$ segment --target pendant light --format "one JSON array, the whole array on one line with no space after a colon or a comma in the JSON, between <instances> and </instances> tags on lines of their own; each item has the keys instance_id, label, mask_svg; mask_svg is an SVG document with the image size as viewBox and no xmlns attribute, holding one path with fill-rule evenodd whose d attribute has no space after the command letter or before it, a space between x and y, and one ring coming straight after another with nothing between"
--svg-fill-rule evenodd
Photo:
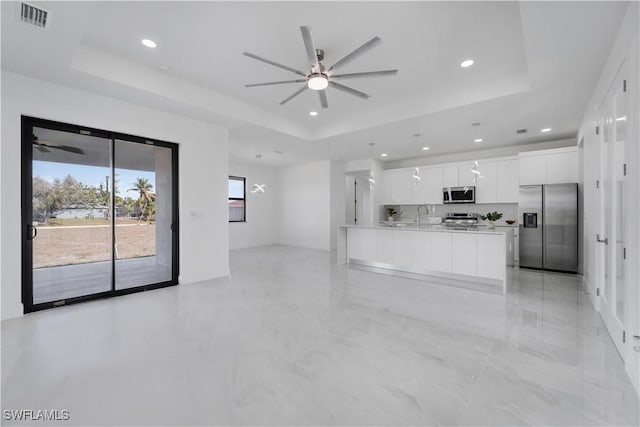
<instances>
[{"instance_id":1,"label":"pendant light","mask_svg":"<svg viewBox=\"0 0 640 427\"><path fill-rule=\"evenodd\" d=\"M370 184L370 189L372 189L375 185L376 183L374 174L373 170L370 169L368 180ZM374 148L375 144L374 142L370 142L369 145L371 148L371 157L373 160L374 156Z\"/></svg>"},{"instance_id":2,"label":"pendant light","mask_svg":"<svg viewBox=\"0 0 640 427\"><path fill-rule=\"evenodd\" d=\"M414 186L416 186L420 183L421 179L420 175L419 174L419 168L417 167L415 167L412 175L414 182Z\"/></svg>"},{"instance_id":3,"label":"pendant light","mask_svg":"<svg viewBox=\"0 0 640 427\"><path fill-rule=\"evenodd\" d=\"M252 194L259 193L265 193L266 185L267 184L253 184L253 188L251 191Z\"/></svg>"}]
</instances>

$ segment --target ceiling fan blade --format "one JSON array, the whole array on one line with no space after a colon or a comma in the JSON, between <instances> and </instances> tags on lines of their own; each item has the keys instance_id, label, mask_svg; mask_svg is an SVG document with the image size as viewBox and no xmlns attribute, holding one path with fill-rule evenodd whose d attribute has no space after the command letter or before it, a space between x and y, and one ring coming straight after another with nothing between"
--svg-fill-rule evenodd
<instances>
[{"instance_id":1,"label":"ceiling fan blade","mask_svg":"<svg viewBox=\"0 0 640 427\"><path fill-rule=\"evenodd\" d=\"M331 81L329 81L329 85L334 88L340 90L344 92L352 95L357 96L363 99L367 99L371 96L367 94L344 85Z\"/></svg>"},{"instance_id":2,"label":"ceiling fan blade","mask_svg":"<svg viewBox=\"0 0 640 427\"><path fill-rule=\"evenodd\" d=\"M77 154L83 155L86 153L81 149L76 147L63 145L53 145L41 144L41 146L44 146L51 149L56 149Z\"/></svg>"},{"instance_id":3,"label":"ceiling fan blade","mask_svg":"<svg viewBox=\"0 0 640 427\"><path fill-rule=\"evenodd\" d=\"M305 26L301 26L300 28L308 59L310 66L313 67L316 72L319 72L318 61L316 50L313 40L310 27Z\"/></svg>"},{"instance_id":4,"label":"ceiling fan blade","mask_svg":"<svg viewBox=\"0 0 640 427\"><path fill-rule=\"evenodd\" d=\"M322 108L328 108L328 103L325 90L320 90L318 92Z\"/></svg>"},{"instance_id":5,"label":"ceiling fan blade","mask_svg":"<svg viewBox=\"0 0 640 427\"><path fill-rule=\"evenodd\" d=\"M395 70L386 70L378 71L364 72L341 74L331 75L330 78L333 79L345 79L365 77L373 77L392 76L397 74L398 70L394 69Z\"/></svg>"},{"instance_id":6,"label":"ceiling fan blade","mask_svg":"<svg viewBox=\"0 0 640 427\"><path fill-rule=\"evenodd\" d=\"M43 153L48 153L51 151L49 150L43 146L35 142L33 144L37 150Z\"/></svg>"},{"instance_id":7,"label":"ceiling fan blade","mask_svg":"<svg viewBox=\"0 0 640 427\"><path fill-rule=\"evenodd\" d=\"M339 67L344 65L358 57L374 47L381 42L380 38L376 36L359 47L341 59L328 69L331 70Z\"/></svg>"},{"instance_id":8,"label":"ceiling fan blade","mask_svg":"<svg viewBox=\"0 0 640 427\"><path fill-rule=\"evenodd\" d=\"M283 105L301 93L309 87L305 84L304 86L299 89L287 98L280 102L280 105Z\"/></svg>"},{"instance_id":9,"label":"ceiling fan blade","mask_svg":"<svg viewBox=\"0 0 640 427\"><path fill-rule=\"evenodd\" d=\"M297 70L293 68L258 56L250 53L248 52L244 52L243 55L257 60L268 64L294 73L302 76L306 77L306 74L299 70Z\"/></svg>"},{"instance_id":10,"label":"ceiling fan blade","mask_svg":"<svg viewBox=\"0 0 640 427\"><path fill-rule=\"evenodd\" d=\"M246 84L243 86L248 87L255 87L262 86L277 85L284 84L297 83L306 82L306 79L297 79L295 80L280 81L250 84Z\"/></svg>"}]
</instances>

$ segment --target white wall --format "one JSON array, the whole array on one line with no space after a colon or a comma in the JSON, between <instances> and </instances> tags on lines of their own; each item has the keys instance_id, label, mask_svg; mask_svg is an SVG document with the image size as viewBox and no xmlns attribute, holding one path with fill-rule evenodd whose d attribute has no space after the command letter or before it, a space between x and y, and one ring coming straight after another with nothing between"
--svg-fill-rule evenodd
<instances>
[{"instance_id":1,"label":"white wall","mask_svg":"<svg viewBox=\"0 0 640 427\"><path fill-rule=\"evenodd\" d=\"M627 210L630 214L624 227L630 237L628 241L626 265L627 269L625 307L636 307L626 314L624 327L628 336L640 334L640 257L640 225L636 213L640 211L640 186L636 185L640 180L640 152L639 141L640 118L639 95L640 79L639 52L640 46L639 21L640 7L637 2L631 2L611 52L583 117L578 135L578 142L584 137L584 174L583 178L584 192L584 231L583 235L584 271L585 286L590 290L590 296L595 306L599 309L599 302L596 296L596 287L602 287L596 266L596 248L595 236L599 231L596 223L598 206L596 184L600 156L599 137L595 135L595 127L599 117L598 109L622 63L626 60L630 102L628 118L628 129L626 145L627 155L627 173L628 190L625 197L629 204ZM627 372L636 390L640 394L640 369L638 365L638 355L632 350L633 340L628 341L632 344L626 346L626 352L623 356Z\"/></svg>"},{"instance_id":2,"label":"white wall","mask_svg":"<svg viewBox=\"0 0 640 427\"><path fill-rule=\"evenodd\" d=\"M236 162L231 161L229 165L229 175L246 177L246 222L237 222L229 223L229 248L233 249L269 245L276 243L276 235L277 221L279 209L277 199L276 171L274 168ZM265 193L251 193L254 184L265 185Z\"/></svg>"},{"instance_id":3,"label":"white wall","mask_svg":"<svg viewBox=\"0 0 640 427\"><path fill-rule=\"evenodd\" d=\"M339 161L331 161L330 164L330 246L331 250L337 250L337 234L339 226L345 224L345 189L345 162Z\"/></svg>"},{"instance_id":4,"label":"white wall","mask_svg":"<svg viewBox=\"0 0 640 427\"><path fill-rule=\"evenodd\" d=\"M1 195L2 221L1 225L2 269L0 280L2 300L2 319L22 315L21 292L21 237L20 144L21 139L20 116L25 115L174 142L179 143L180 239L180 281L187 283L229 275L228 250L228 213L227 190L228 162L228 131L214 125L155 110L114 99L29 78L3 71L1 76L2 94L2 122L0 150L2 166Z\"/></svg>"},{"instance_id":5,"label":"white wall","mask_svg":"<svg viewBox=\"0 0 640 427\"><path fill-rule=\"evenodd\" d=\"M278 243L286 245L317 249L327 250L331 249L331 234L330 230L331 222L331 198L330 194L331 186L331 161L321 161L280 168L276 173L278 209Z\"/></svg>"}]
</instances>

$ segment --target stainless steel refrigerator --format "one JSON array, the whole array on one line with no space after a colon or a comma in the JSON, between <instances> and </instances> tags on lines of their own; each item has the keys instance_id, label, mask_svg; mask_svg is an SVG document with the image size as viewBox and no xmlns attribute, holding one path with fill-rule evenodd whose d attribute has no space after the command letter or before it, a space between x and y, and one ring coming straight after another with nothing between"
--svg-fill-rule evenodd
<instances>
[{"instance_id":1,"label":"stainless steel refrigerator","mask_svg":"<svg viewBox=\"0 0 640 427\"><path fill-rule=\"evenodd\" d=\"M519 201L519 258L521 267L526 267L571 272L577 272L578 262L578 191L577 184L549 184L551 185L520 186Z\"/></svg>"}]
</instances>

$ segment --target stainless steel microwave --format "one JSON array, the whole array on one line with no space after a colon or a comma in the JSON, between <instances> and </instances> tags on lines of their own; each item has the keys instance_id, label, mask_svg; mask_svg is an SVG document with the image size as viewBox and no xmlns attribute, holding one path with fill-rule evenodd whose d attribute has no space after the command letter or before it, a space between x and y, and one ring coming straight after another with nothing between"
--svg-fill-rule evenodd
<instances>
[{"instance_id":1,"label":"stainless steel microwave","mask_svg":"<svg viewBox=\"0 0 640 427\"><path fill-rule=\"evenodd\" d=\"M447 187L443 188L443 204L466 203L475 203L476 198L475 195L476 186L466 186L464 187Z\"/></svg>"}]
</instances>

